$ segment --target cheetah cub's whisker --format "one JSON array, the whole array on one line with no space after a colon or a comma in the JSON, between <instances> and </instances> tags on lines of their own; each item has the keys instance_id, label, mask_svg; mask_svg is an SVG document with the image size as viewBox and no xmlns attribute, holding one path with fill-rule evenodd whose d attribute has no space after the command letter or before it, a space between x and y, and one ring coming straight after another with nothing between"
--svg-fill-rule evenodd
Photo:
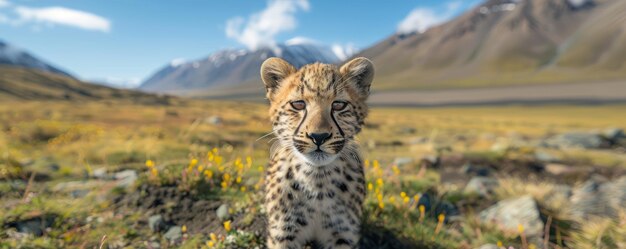
<instances>
[{"instance_id":1,"label":"cheetah cub's whisker","mask_svg":"<svg viewBox=\"0 0 626 249\"><path fill-rule=\"evenodd\" d=\"M333 65L318 63L307 65L298 70L287 62L278 58L269 58L262 64L261 73L270 103L270 116L276 140L272 146L270 160L266 178L265 208L267 213L269 234L267 244L270 249L279 248L301 248L307 244L313 242L325 248L354 248L358 246L363 201L366 195L363 165L354 136L360 132L368 112L366 102L374 74L373 64L367 58L357 58L338 68Z\"/></svg>"}]
</instances>

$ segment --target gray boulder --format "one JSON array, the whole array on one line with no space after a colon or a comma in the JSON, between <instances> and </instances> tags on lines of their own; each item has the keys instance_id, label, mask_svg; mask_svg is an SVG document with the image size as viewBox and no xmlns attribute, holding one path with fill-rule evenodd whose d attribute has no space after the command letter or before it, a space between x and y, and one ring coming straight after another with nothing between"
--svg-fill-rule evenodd
<instances>
[{"instance_id":1,"label":"gray boulder","mask_svg":"<svg viewBox=\"0 0 626 249\"><path fill-rule=\"evenodd\" d=\"M570 132L572 133L567 133L558 135L551 138L546 141L546 143L549 147L560 148L574 148L591 149L595 149L604 148L608 146L607 142L605 140L601 135L592 133Z\"/></svg>"},{"instance_id":2,"label":"gray boulder","mask_svg":"<svg viewBox=\"0 0 626 249\"><path fill-rule=\"evenodd\" d=\"M179 226L172 226L174 227L170 227L166 233L164 234L164 238L171 242L176 242L181 240L183 235L182 232L182 228Z\"/></svg>"},{"instance_id":3,"label":"gray boulder","mask_svg":"<svg viewBox=\"0 0 626 249\"><path fill-rule=\"evenodd\" d=\"M498 249L500 248L496 246L498 245L492 244L486 244L484 245L483 245L477 248L478 249Z\"/></svg>"},{"instance_id":4,"label":"gray boulder","mask_svg":"<svg viewBox=\"0 0 626 249\"><path fill-rule=\"evenodd\" d=\"M399 157L394 159L394 164L400 167L406 165L413 163L413 158L409 157Z\"/></svg>"},{"instance_id":5,"label":"gray boulder","mask_svg":"<svg viewBox=\"0 0 626 249\"><path fill-rule=\"evenodd\" d=\"M114 178L114 179L118 180L117 186L120 187L127 187L132 186L137 179L138 177L137 172L134 170L126 170L119 172L115 173Z\"/></svg>"},{"instance_id":6,"label":"gray boulder","mask_svg":"<svg viewBox=\"0 0 626 249\"><path fill-rule=\"evenodd\" d=\"M160 232L164 231L167 227L167 225L161 215L153 215L149 217L148 221L150 230L153 232Z\"/></svg>"},{"instance_id":7,"label":"gray boulder","mask_svg":"<svg viewBox=\"0 0 626 249\"><path fill-rule=\"evenodd\" d=\"M480 196L485 197L492 195L497 187L500 185L497 179L490 177L476 176L478 177L474 177L469 181L464 190L465 193L476 194Z\"/></svg>"},{"instance_id":8,"label":"gray boulder","mask_svg":"<svg viewBox=\"0 0 626 249\"><path fill-rule=\"evenodd\" d=\"M229 205L225 203L221 205L220 205L216 211L216 215L221 221L227 220L230 218L230 214L228 208L229 210Z\"/></svg>"},{"instance_id":9,"label":"gray boulder","mask_svg":"<svg viewBox=\"0 0 626 249\"><path fill-rule=\"evenodd\" d=\"M623 138L626 138L626 136L623 129L619 128L610 128L603 132L603 136L608 140L614 143L618 141Z\"/></svg>"},{"instance_id":10,"label":"gray boulder","mask_svg":"<svg viewBox=\"0 0 626 249\"><path fill-rule=\"evenodd\" d=\"M481 222L486 223L491 223L506 231L514 233L518 232L518 226L521 225L524 227L526 236L531 237L542 236L544 227L544 224L540 217L540 213L536 202L531 196L527 195L517 198L503 200L491 207L481 212L480 217Z\"/></svg>"},{"instance_id":11,"label":"gray boulder","mask_svg":"<svg viewBox=\"0 0 626 249\"><path fill-rule=\"evenodd\" d=\"M595 176L575 189L570 200L572 204L570 207L570 211L573 216L581 220L593 217L602 217L617 218L619 214L620 210L626 210L626 176L624 176L611 182L601 177Z\"/></svg>"}]
</instances>

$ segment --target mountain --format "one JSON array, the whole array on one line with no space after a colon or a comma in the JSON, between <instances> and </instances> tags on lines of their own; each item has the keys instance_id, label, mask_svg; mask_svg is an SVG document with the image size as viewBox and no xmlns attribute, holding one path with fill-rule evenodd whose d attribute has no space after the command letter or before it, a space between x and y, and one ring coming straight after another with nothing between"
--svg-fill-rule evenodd
<instances>
[{"instance_id":1,"label":"mountain","mask_svg":"<svg viewBox=\"0 0 626 249\"><path fill-rule=\"evenodd\" d=\"M340 57L334 52L332 48L301 40L291 40L273 49L269 48L258 49L254 51L248 50L225 50L217 52L204 59L188 62L174 61L157 72L142 83L139 89L152 92L165 92L181 94L195 94L202 92L209 94L218 90L223 93L230 90L239 92L244 89L261 93L262 87L259 76L260 67L263 61L270 57L281 57L298 67L315 62L334 63L341 61Z\"/></svg>"},{"instance_id":2,"label":"mountain","mask_svg":"<svg viewBox=\"0 0 626 249\"><path fill-rule=\"evenodd\" d=\"M4 65L20 67L39 70L41 71L54 73L62 75L69 77L73 77L70 74L49 64L38 58L16 47L4 42L0 40L0 65Z\"/></svg>"},{"instance_id":3,"label":"mountain","mask_svg":"<svg viewBox=\"0 0 626 249\"><path fill-rule=\"evenodd\" d=\"M14 99L21 100L68 100L73 101L96 100L127 100L135 103L150 104L169 104L176 100L168 96L161 96L130 90L116 89L83 82L65 75L20 67L0 65L0 100Z\"/></svg>"},{"instance_id":4,"label":"mountain","mask_svg":"<svg viewBox=\"0 0 626 249\"><path fill-rule=\"evenodd\" d=\"M618 0L489 0L452 20L421 33L396 33L356 55L371 58L377 68L376 90L402 89L428 89L554 83L626 80L626 1Z\"/></svg>"}]
</instances>

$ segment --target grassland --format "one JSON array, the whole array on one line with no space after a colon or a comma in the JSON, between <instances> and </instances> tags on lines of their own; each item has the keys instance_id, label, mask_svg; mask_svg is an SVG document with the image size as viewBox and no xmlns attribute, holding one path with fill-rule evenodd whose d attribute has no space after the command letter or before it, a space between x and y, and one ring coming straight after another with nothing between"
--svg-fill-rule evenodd
<instances>
[{"instance_id":1,"label":"grassland","mask_svg":"<svg viewBox=\"0 0 626 249\"><path fill-rule=\"evenodd\" d=\"M246 248L263 247L263 212L260 200L270 138L263 138L270 130L265 104L182 100L170 105L142 105L118 100L97 102L33 101L0 102L0 248L95 248L176 248ZM565 179L531 171L525 168L538 152L547 153L572 166L592 168L610 177L620 176L626 169L626 155L618 150L552 149L529 145L533 141L570 131L596 131L626 125L626 105L605 105L601 106L520 106L453 108L374 108L364 131L359 137L365 158L369 192L364 220L364 248L476 248L487 243L523 248L523 233L507 231L479 222L474 213L502 199L530 194L541 204L541 212L556 219L548 228L553 237L547 241L551 248L608 248L619 243L625 229L626 220L603 219L593 223L597 228L575 229L560 203L546 201L550 189L566 181L575 185L581 178ZM469 162L496 165L496 175L502 183L494 195L486 198L464 193L463 188L471 176L458 172L462 165ZM169 224L181 227L182 239L172 242L162 233L150 231L148 218L161 213ZM16 223L29 220L43 221L50 220L40 235L27 235L17 232ZM431 209L421 208L426 194L433 203L449 203L461 209L461 215L442 217L433 204ZM126 170L138 171L138 179L128 186L121 186L113 175ZM425 156L438 156L444 161L440 167L425 167L419 161ZM216 208L228 204L228 218L221 219L216 216ZM599 240L607 247L596 247Z\"/></svg>"}]
</instances>

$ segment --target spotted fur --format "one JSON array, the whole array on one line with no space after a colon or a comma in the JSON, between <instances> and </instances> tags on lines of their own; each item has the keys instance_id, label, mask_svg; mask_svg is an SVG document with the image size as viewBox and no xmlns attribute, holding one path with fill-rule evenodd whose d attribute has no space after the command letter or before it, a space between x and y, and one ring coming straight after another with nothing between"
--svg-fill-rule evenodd
<instances>
[{"instance_id":1,"label":"spotted fur","mask_svg":"<svg viewBox=\"0 0 626 249\"><path fill-rule=\"evenodd\" d=\"M368 112L366 102L374 73L373 64L365 58L357 58L339 68L334 65L315 63L297 70L283 59L269 58L262 66L261 75L265 84L270 105L270 115L276 140L272 147L270 161L266 177L265 207L267 214L269 235L267 243L269 248L302 248L305 244L313 242L325 248L355 248L359 240L362 205L366 192L362 161L354 138L360 131ZM316 139L315 134L330 134L324 139Z\"/></svg>"}]
</instances>

